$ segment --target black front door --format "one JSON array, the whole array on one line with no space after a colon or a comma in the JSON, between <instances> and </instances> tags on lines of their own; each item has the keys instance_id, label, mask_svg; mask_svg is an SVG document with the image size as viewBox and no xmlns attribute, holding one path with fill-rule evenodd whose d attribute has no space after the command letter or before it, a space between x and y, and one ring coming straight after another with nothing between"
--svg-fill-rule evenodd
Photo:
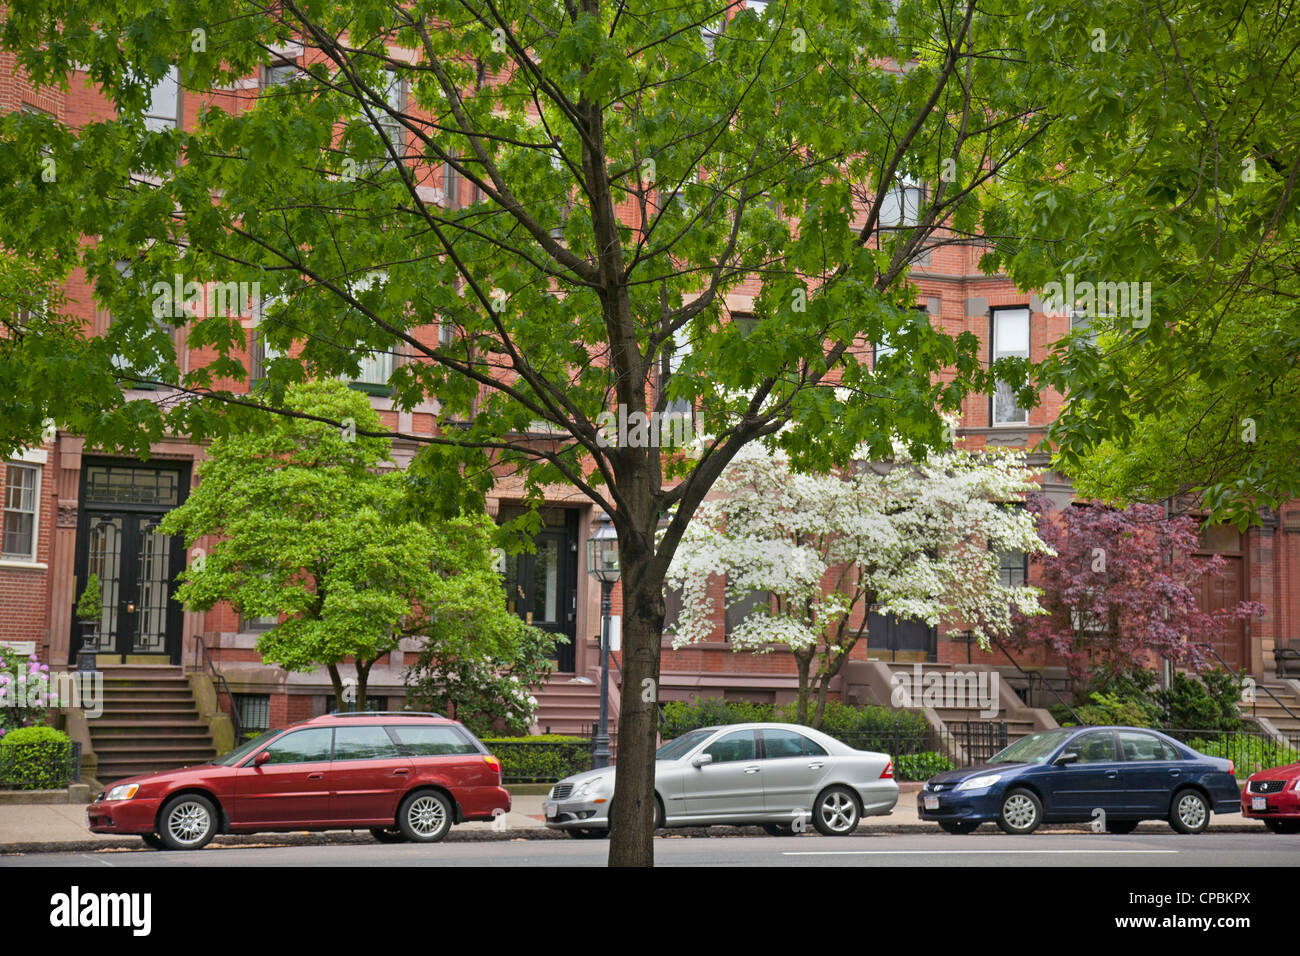
<instances>
[{"instance_id":1,"label":"black front door","mask_svg":"<svg viewBox=\"0 0 1300 956\"><path fill-rule=\"evenodd\" d=\"M567 637L567 643L557 646L554 654L558 672L571 673L575 670L577 539L577 511L573 509L543 509L547 524L533 539L536 550L532 553L522 553L506 559L505 584L509 609L527 622L541 629Z\"/></svg>"},{"instance_id":2,"label":"black front door","mask_svg":"<svg viewBox=\"0 0 1300 956\"><path fill-rule=\"evenodd\" d=\"M180 663L182 610L173 599L177 574L185 568L184 539L159 533L156 526L165 514L183 501L189 484L188 463L144 465L88 458L83 464L75 568L78 598L91 573L99 576L103 609L94 646L103 654L166 654L173 663ZM75 622L69 657L74 658L82 643L79 622Z\"/></svg>"}]
</instances>

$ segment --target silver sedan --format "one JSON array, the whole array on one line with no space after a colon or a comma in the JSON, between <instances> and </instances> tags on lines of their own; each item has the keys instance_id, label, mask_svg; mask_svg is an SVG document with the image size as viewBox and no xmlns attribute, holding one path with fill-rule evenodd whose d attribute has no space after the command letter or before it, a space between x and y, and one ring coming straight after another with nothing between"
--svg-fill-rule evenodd
<instances>
[{"instance_id":1,"label":"silver sedan","mask_svg":"<svg viewBox=\"0 0 1300 956\"><path fill-rule=\"evenodd\" d=\"M795 724L747 723L697 729L664 744L656 753L656 827L695 826L717 824L760 825L776 836L802 832L810 822L823 835L851 834L863 816L891 814L900 793L889 755L854 749L814 729ZM613 767L573 775L555 784L543 805L547 826L580 837L598 837L607 834L614 783Z\"/></svg>"}]
</instances>

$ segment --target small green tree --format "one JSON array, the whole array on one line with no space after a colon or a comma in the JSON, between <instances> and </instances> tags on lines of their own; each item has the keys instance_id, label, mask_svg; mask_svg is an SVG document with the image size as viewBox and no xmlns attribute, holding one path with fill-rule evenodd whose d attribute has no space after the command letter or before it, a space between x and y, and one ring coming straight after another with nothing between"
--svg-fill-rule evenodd
<instances>
[{"instance_id":1,"label":"small green tree","mask_svg":"<svg viewBox=\"0 0 1300 956\"><path fill-rule=\"evenodd\" d=\"M77 619L81 621L100 621L102 617L102 599L101 594L102 586L97 574L91 573L88 578L84 589L76 605L75 612Z\"/></svg>"},{"instance_id":2,"label":"small green tree","mask_svg":"<svg viewBox=\"0 0 1300 956\"><path fill-rule=\"evenodd\" d=\"M228 436L214 441L199 471L202 481L197 490L162 522L163 533L183 533L195 559L183 575L177 598L193 609L208 609L225 600L246 616L274 616L279 622L259 638L258 649L264 659L294 672L326 667L338 701L346 697L340 667L350 662L355 669L357 705L364 708L369 673L378 659L398 648L403 637L413 637L484 670L509 669L518 646L520 623L505 607L504 595L493 569L491 520L481 515L445 521L411 517L402 472L381 469L389 460L390 441L366 436L382 427L366 397L335 380L294 385L285 396L292 414L260 433ZM195 547L208 535L217 539L206 547ZM342 429L321 420L346 422Z\"/></svg>"}]
</instances>

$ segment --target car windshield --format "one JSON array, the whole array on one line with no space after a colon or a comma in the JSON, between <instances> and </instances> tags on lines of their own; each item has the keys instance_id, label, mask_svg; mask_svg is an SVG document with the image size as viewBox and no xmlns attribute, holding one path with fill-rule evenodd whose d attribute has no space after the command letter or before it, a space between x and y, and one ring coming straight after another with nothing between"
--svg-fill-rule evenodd
<instances>
[{"instance_id":1,"label":"car windshield","mask_svg":"<svg viewBox=\"0 0 1300 956\"><path fill-rule=\"evenodd\" d=\"M681 757L715 733L718 728L708 728L687 733L662 745L656 752L656 760L673 760Z\"/></svg>"},{"instance_id":2,"label":"car windshield","mask_svg":"<svg viewBox=\"0 0 1300 956\"><path fill-rule=\"evenodd\" d=\"M1058 748L1071 731L1065 730L1056 730L1036 733L1018 740L989 759L989 763L998 764L1021 763L1042 764Z\"/></svg>"},{"instance_id":3,"label":"car windshield","mask_svg":"<svg viewBox=\"0 0 1300 956\"><path fill-rule=\"evenodd\" d=\"M213 760L213 765L226 766L233 766L242 760L281 731L277 729L264 732L254 738Z\"/></svg>"}]
</instances>

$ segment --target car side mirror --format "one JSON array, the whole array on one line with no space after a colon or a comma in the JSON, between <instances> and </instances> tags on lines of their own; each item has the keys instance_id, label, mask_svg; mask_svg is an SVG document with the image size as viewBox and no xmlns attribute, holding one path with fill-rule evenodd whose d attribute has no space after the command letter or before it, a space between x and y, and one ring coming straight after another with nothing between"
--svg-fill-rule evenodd
<instances>
[{"instance_id":1,"label":"car side mirror","mask_svg":"<svg viewBox=\"0 0 1300 956\"><path fill-rule=\"evenodd\" d=\"M1078 761L1080 756L1074 752L1068 752L1060 755L1054 762L1055 765L1060 766L1065 766Z\"/></svg>"},{"instance_id":2,"label":"car side mirror","mask_svg":"<svg viewBox=\"0 0 1300 956\"><path fill-rule=\"evenodd\" d=\"M253 761L253 766L260 766L266 763L270 758L269 750L264 750L257 754Z\"/></svg>"},{"instance_id":3,"label":"car side mirror","mask_svg":"<svg viewBox=\"0 0 1300 956\"><path fill-rule=\"evenodd\" d=\"M696 769L711 764L713 761L713 756L710 754L706 754L702 753L693 758L691 762Z\"/></svg>"}]
</instances>

